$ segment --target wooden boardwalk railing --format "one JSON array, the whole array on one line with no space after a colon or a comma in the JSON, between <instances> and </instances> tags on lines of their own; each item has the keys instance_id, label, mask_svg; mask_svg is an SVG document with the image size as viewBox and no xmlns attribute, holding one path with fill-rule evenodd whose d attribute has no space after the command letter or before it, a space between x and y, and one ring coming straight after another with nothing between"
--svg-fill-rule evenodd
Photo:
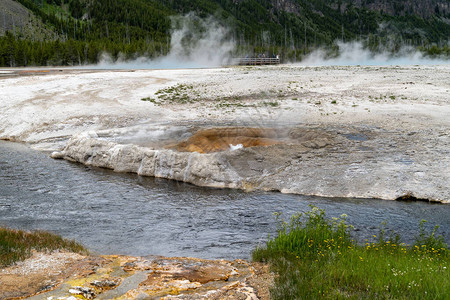
<instances>
[{"instance_id":1,"label":"wooden boardwalk railing","mask_svg":"<svg viewBox=\"0 0 450 300\"><path fill-rule=\"evenodd\" d=\"M239 58L239 65L271 65L280 64L280 59L278 58Z\"/></svg>"}]
</instances>

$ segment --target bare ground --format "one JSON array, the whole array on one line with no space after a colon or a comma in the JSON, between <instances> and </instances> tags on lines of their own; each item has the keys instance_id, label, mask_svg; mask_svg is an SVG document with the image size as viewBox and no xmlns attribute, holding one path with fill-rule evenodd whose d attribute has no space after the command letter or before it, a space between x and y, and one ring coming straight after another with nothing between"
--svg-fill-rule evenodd
<instances>
[{"instance_id":1,"label":"bare ground","mask_svg":"<svg viewBox=\"0 0 450 300\"><path fill-rule=\"evenodd\" d=\"M266 265L258 264L251 264L242 260L230 261L219 260L215 261L192 258L171 258L151 256L147 257L109 256L82 256L78 254L63 252L51 253L53 254L36 253L30 258L13 266L2 269L0 273L0 299L15 299L19 298L38 299L139 299L147 298L169 299L269 299L269 288L273 280L273 276Z\"/></svg>"},{"instance_id":2,"label":"bare ground","mask_svg":"<svg viewBox=\"0 0 450 300\"><path fill-rule=\"evenodd\" d=\"M71 70L67 69L5 70L7 76L0 80L2 108L0 127L0 138L31 143L37 149L60 150L66 147L69 138L80 133L92 132L101 140L145 146L150 149L162 149L170 145L181 151L210 152L205 147L222 151L220 155L236 177L207 183L211 186L269 190L332 197L354 197L392 199L407 196L440 202L449 202L450 163L449 159L450 97L450 66L407 66L307 67L295 65L263 67L240 67L209 69L171 70ZM282 141L261 137L256 139L243 136L231 136L229 130L234 127L298 132L296 138ZM66 158L89 164L93 149L79 147L75 149L66 149ZM220 140L205 142L205 137L199 137L199 132L216 128L224 131ZM96 165L121 171L140 172L129 166L116 167L105 159ZM190 182L201 185L209 180L201 177L211 174L199 172ZM227 153L226 145L243 144L244 148L232 154ZM187 177L173 178L164 174L160 177L181 180ZM150 171L141 175L161 176ZM72 151L87 151L78 155ZM86 156L87 160L73 158ZM189 175L189 170L183 169L184 174ZM111 151L104 149L106 156Z\"/></svg>"}]
</instances>

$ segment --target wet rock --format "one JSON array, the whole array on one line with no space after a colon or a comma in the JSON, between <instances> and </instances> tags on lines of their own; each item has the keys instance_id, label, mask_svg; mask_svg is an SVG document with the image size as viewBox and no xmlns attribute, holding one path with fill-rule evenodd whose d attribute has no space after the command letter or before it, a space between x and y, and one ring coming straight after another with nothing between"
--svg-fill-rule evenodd
<instances>
[{"instance_id":1,"label":"wet rock","mask_svg":"<svg viewBox=\"0 0 450 300\"><path fill-rule=\"evenodd\" d=\"M90 285L100 289L102 290L106 290L111 289L119 285L120 283L120 279L116 279L114 280L97 280L90 282Z\"/></svg>"},{"instance_id":2,"label":"wet rock","mask_svg":"<svg viewBox=\"0 0 450 300\"><path fill-rule=\"evenodd\" d=\"M199 153L179 152L167 149L155 150L133 145L121 145L106 141L90 138L83 136L76 136L71 138L63 152L65 159L80 162L88 165L112 169L118 172L133 172L145 176L151 176L178 180L187 182L202 186L240 188L240 178L236 171L228 167L228 161L216 153L203 155Z\"/></svg>"},{"instance_id":3,"label":"wet rock","mask_svg":"<svg viewBox=\"0 0 450 300\"><path fill-rule=\"evenodd\" d=\"M319 128L298 128L283 131L289 133L277 136L277 143L261 146L247 147L234 151L229 151L229 143L225 144L228 150L211 153L181 152L169 149L152 149L135 145L122 145L84 135L75 136L71 138L63 152L65 159L80 162L84 164L112 169L119 172L132 172L145 176L151 176L187 182L201 186L250 190L273 190L288 193L334 197L376 198L394 200L408 193L414 195L414 198L440 202L450 202L450 192L446 187L450 179L448 169L450 162L448 157L443 157L442 153L448 149L448 139L436 139L431 137L437 133L431 131L418 133L412 136L402 132L388 132L374 128L370 130L365 127L362 131L365 138L360 138L357 127L328 127L326 131ZM433 157L441 157L440 165L434 164ZM347 133L358 137L358 139L344 137ZM280 136L285 139L278 140ZM410 146L416 145L417 149Z\"/></svg>"},{"instance_id":4,"label":"wet rock","mask_svg":"<svg viewBox=\"0 0 450 300\"><path fill-rule=\"evenodd\" d=\"M75 279L87 276L93 273L95 269L108 261L103 258L92 256L86 257L78 254L63 252L43 253L35 252L32 257L18 264L0 270L0 298L25 298L37 294L36 299L44 299L48 298L38 296L59 287L60 283L70 278ZM65 288L66 293L69 288Z\"/></svg>"},{"instance_id":5,"label":"wet rock","mask_svg":"<svg viewBox=\"0 0 450 300\"><path fill-rule=\"evenodd\" d=\"M63 159L64 157L64 156L63 152L57 151L55 151L51 153L50 157L54 159Z\"/></svg>"},{"instance_id":6,"label":"wet rock","mask_svg":"<svg viewBox=\"0 0 450 300\"><path fill-rule=\"evenodd\" d=\"M112 255L103 257L104 264L94 269L92 273L81 276L75 273L57 286L54 290L41 293L32 299L155 299L269 299L268 289L273 282L273 275L268 272L268 268L260 264L251 264L242 260L231 261L219 260L208 260L193 258L171 258L155 256L143 257L116 256Z\"/></svg>"},{"instance_id":7,"label":"wet rock","mask_svg":"<svg viewBox=\"0 0 450 300\"><path fill-rule=\"evenodd\" d=\"M96 295L95 291L93 289L85 287L77 286L75 287L73 287L68 291L70 294L83 296L86 299L94 299Z\"/></svg>"}]
</instances>

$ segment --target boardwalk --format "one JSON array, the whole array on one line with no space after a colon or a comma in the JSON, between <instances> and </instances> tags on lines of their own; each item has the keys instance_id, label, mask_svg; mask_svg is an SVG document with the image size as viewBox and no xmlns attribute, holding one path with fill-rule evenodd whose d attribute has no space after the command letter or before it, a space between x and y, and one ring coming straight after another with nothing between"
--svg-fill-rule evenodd
<instances>
[{"instance_id":1,"label":"boardwalk","mask_svg":"<svg viewBox=\"0 0 450 300\"><path fill-rule=\"evenodd\" d=\"M280 59L278 58L240 58L239 61L239 65L271 65L280 64Z\"/></svg>"}]
</instances>

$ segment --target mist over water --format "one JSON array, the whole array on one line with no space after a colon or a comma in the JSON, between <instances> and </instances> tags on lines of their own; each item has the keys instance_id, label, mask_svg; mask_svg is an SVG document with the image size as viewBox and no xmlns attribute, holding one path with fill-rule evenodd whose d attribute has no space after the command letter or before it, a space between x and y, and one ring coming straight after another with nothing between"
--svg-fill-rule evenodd
<instances>
[{"instance_id":1,"label":"mist over water","mask_svg":"<svg viewBox=\"0 0 450 300\"><path fill-rule=\"evenodd\" d=\"M185 16L172 18L172 31L170 45L170 51L167 56L153 59L145 57L138 57L133 60L126 60L120 57L115 61L106 53L103 54L99 63L88 68L107 69L163 69L186 68L199 68L218 67L226 64L231 61L231 53L235 46L229 37L229 30L216 21L213 17L202 19L191 13Z\"/></svg>"},{"instance_id":2,"label":"mist over water","mask_svg":"<svg viewBox=\"0 0 450 300\"><path fill-rule=\"evenodd\" d=\"M324 49L319 49L313 52L300 62L301 65L310 66L345 66L368 65L379 66L402 65L436 65L449 64L450 60L441 58L434 58L424 57L422 53L415 49L408 47L404 47L398 52L394 54L388 52L380 53L373 53L369 50L364 48L363 44L360 42L345 43L341 42L338 43L339 53L337 57L330 57L329 52Z\"/></svg>"}]
</instances>

